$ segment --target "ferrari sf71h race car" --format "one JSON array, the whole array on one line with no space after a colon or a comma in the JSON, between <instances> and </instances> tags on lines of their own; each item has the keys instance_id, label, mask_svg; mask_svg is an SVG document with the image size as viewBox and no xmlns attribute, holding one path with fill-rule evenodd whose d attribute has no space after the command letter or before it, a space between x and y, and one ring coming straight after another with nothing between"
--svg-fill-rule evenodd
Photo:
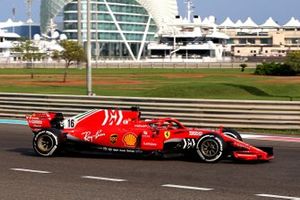
<instances>
[{"instance_id":1,"label":"ferrari sf71h race car","mask_svg":"<svg viewBox=\"0 0 300 200\"><path fill-rule=\"evenodd\" d=\"M258 148L243 142L239 133L231 129L221 128L214 130L198 128L187 128L175 119L168 118L145 120L141 120L141 113L138 108L133 108L129 110L118 110L106 109L100 110L96 109L65 119L62 113L36 113L26 116L29 125L33 132L33 149L39 156L49 157L67 149L103 152L118 153L131 153L152 155L186 155L191 156L205 162L216 162L222 159L229 158L238 160L255 161L267 161L273 158L273 151L271 147Z\"/></svg>"}]
</instances>

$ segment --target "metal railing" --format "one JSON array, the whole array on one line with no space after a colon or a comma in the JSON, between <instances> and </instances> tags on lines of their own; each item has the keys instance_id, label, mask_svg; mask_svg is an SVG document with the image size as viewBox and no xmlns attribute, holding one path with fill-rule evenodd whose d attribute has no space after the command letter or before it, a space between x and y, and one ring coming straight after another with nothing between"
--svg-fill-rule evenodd
<instances>
[{"instance_id":1,"label":"metal railing","mask_svg":"<svg viewBox=\"0 0 300 200\"><path fill-rule=\"evenodd\" d=\"M300 101L259 101L237 100L217 100L195 99L148 98L128 97L119 97L97 96L92 97L86 96L62 95L23 94L11 93L0 93L0 118L24 118L26 114L30 114L34 112L63 112L66 116L70 116L96 108L103 109L107 108L118 109L128 109L132 106L139 106L142 113L142 118L152 118L171 117L177 119L187 126L200 127L217 127L222 125L227 127L238 128L278 129L300 129Z\"/></svg>"},{"instance_id":2,"label":"metal railing","mask_svg":"<svg viewBox=\"0 0 300 200\"><path fill-rule=\"evenodd\" d=\"M241 62L200 62L194 61L178 62L174 62L164 61L166 62L158 61L157 62L151 61L142 61L138 62L134 61L107 61L103 60L98 62L94 61L92 63L92 68L106 68L117 69L121 68L128 69L144 68L148 68L177 69L190 69L213 68L240 68ZM33 63L32 69L47 68L64 68L65 66L64 60L60 62L50 62L52 63L45 62L41 62ZM19 62L19 63L13 62L15 63L0 63L0 68L28 68L28 64ZM259 62L253 62L251 63L247 63L247 68L255 68ZM74 64L69 67L72 68L82 68L83 64Z\"/></svg>"}]
</instances>

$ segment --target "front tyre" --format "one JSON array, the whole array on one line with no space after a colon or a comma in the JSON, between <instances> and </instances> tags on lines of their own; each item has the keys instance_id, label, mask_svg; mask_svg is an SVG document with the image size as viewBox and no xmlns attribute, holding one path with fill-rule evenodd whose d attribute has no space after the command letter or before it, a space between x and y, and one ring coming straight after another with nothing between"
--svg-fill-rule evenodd
<instances>
[{"instance_id":1,"label":"front tyre","mask_svg":"<svg viewBox=\"0 0 300 200\"><path fill-rule=\"evenodd\" d=\"M223 134L227 135L228 136L238 140L243 141L242 137L241 136L236 130L228 128L223 128Z\"/></svg>"},{"instance_id":2,"label":"front tyre","mask_svg":"<svg viewBox=\"0 0 300 200\"><path fill-rule=\"evenodd\" d=\"M59 152L62 141L62 138L61 133L59 130L55 129L47 129L39 131L37 134L34 135L33 140L33 148L36 153L41 156L48 157L52 156L58 153Z\"/></svg>"},{"instance_id":3,"label":"front tyre","mask_svg":"<svg viewBox=\"0 0 300 200\"><path fill-rule=\"evenodd\" d=\"M225 154L226 146L226 144L223 139L219 135L215 134L211 133L213 134L208 134L203 136L197 141L196 148L196 152L199 157L202 161L210 163L217 162L222 159Z\"/></svg>"}]
</instances>

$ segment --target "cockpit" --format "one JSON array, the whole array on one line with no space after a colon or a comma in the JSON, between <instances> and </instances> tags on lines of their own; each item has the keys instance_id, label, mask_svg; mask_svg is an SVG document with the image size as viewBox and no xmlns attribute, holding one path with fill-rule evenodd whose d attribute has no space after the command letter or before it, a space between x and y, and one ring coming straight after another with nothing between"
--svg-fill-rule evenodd
<instances>
[{"instance_id":1,"label":"cockpit","mask_svg":"<svg viewBox=\"0 0 300 200\"><path fill-rule=\"evenodd\" d=\"M157 120L154 120L149 122L149 126L154 129L158 131L161 130L168 130L166 131L173 130L184 129L184 126L177 121L173 119L161 119Z\"/></svg>"}]
</instances>

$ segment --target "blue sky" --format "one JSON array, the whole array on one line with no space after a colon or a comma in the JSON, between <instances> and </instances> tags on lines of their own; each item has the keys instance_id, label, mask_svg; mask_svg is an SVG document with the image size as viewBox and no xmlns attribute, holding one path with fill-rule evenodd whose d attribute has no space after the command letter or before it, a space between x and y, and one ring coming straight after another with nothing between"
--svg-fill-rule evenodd
<instances>
[{"instance_id":1,"label":"blue sky","mask_svg":"<svg viewBox=\"0 0 300 200\"><path fill-rule=\"evenodd\" d=\"M277 21L281 24L285 23L293 16L300 19L300 0L193 0L195 8L195 14L199 15L202 17L212 15L216 16L218 23L222 22L227 16L231 17L234 20L240 19L245 20L249 16L253 18L258 24L263 23L270 15ZM0 21L8 20L7 19L12 17L12 9L16 7L16 19L25 21L26 17L25 0L1 0L0 15ZM42 0L33 0L33 18L35 22L39 22L39 5ZM181 14L184 15L185 13L185 7L184 0L177 0L179 4Z\"/></svg>"}]
</instances>

